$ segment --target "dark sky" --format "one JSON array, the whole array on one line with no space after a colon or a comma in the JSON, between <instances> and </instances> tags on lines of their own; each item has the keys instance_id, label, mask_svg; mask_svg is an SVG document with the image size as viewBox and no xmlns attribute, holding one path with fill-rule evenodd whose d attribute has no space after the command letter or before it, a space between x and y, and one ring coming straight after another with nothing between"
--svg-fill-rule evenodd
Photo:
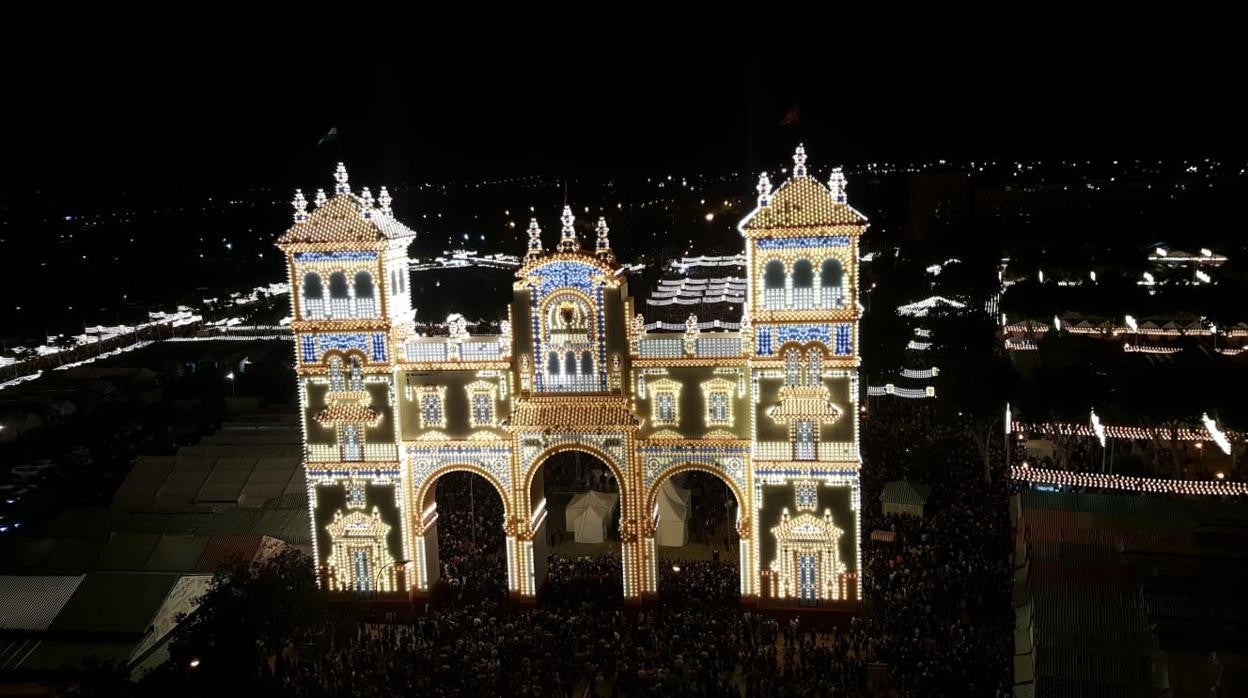
<instances>
[{"instance_id":1,"label":"dark sky","mask_svg":"<svg viewBox=\"0 0 1248 698\"><path fill-rule=\"evenodd\" d=\"M482 27L487 5L474 4L463 18L391 11L370 3L340 3L322 13L306 7L266 15L246 7L167 17L135 12L6 19L0 31L0 119L5 127L6 187L122 189L254 185L288 186L341 155L367 179L426 179L540 174L631 175L695 169L773 166L803 139L815 162L913 158L1206 156L1237 157L1246 154L1241 96L1248 93L1248 45L1239 16L1172 3L1154 15L1140 2L1114 14L1091 14L1093 2L1063 10L1041 3L1028 15L896 11L852 17L832 3L815 14L776 16L765 5L716 8L717 18L675 19L673 7L596 11L595 16L499 17ZM777 124L790 106L800 105L800 125L781 129ZM317 139L336 125L341 142L318 148Z\"/></svg>"}]
</instances>

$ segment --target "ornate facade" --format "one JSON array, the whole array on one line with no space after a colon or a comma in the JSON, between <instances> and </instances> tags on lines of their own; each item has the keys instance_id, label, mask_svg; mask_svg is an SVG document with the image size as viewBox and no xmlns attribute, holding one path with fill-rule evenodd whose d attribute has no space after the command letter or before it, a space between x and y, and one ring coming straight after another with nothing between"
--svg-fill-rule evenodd
<instances>
[{"instance_id":1,"label":"ornate facade","mask_svg":"<svg viewBox=\"0 0 1248 698\"><path fill-rule=\"evenodd\" d=\"M791 177L773 191L765 175L759 181L757 206L740 224L747 259L748 303L738 332L701 331L693 317L683 333L646 332L610 245L606 222L599 218L593 250L582 249L571 210L565 206L558 246L547 252L535 220L501 335L477 337L453 322L448 337L416 336L407 281L407 249L415 234L392 217L389 194L353 193L340 165L334 197L319 192L311 212L301 192L295 196L295 223L277 242L289 259L297 362L306 438L306 467L317 560L329 588L425 592L438 576L436 479L449 471L471 471L489 480L504 502L509 587L518 596L534 596L544 577L546 502L539 475L544 460L566 450L582 451L604 462L620 486L620 529L626 598L657 592L656 498L664 479L691 469L723 478L738 500L742 596L812 601L857 599L860 569L857 248L867 220L845 202L845 182L838 168L827 185L809 176L800 146Z\"/></svg>"}]
</instances>

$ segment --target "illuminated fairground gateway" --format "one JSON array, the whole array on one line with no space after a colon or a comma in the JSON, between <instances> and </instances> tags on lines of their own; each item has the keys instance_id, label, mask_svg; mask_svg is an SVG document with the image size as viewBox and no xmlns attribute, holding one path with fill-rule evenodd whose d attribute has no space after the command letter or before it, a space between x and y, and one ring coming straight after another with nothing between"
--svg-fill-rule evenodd
<instances>
[{"instance_id":1,"label":"illuminated fairground gateway","mask_svg":"<svg viewBox=\"0 0 1248 698\"><path fill-rule=\"evenodd\" d=\"M581 248L570 209L564 207L560 242L546 252L535 220L500 336L476 336L454 322L447 337L415 335L406 250L416 234L393 217L387 191L353 193L340 164L332 198L318 190L312 211L302 193L295 193L295 223L277 242L288 257L313 535L322 581L330 590L427 592L438 574L436 479L451 471L469 471L489 480L504 502L508 579L514 596L533 597L546 576L546 502L539 470L552 455L574 450L602 461L618 482L625 598L656 594L660 486L674 474L696 469L722 478L737 497L742 598L811 603L856 600L860 570L857 249L867 220L845 202L845 179L837 168L826 185L809 175L799 146L792 176L774 191L765 174L759 180L757 207L738 225L745 241L749 300L738 332L702 331L693 317L683 333L647 332L610 247L607 224L599 218L593 250Z\"/></svg>"}]
</instances>

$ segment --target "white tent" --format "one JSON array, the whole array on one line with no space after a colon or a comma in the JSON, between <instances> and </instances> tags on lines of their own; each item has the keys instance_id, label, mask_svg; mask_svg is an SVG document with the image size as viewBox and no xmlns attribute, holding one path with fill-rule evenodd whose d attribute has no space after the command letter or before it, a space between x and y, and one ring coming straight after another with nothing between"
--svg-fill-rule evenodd
<instances>
[{"instance_id":1,"label":"white tent","mask_svg":"<svg viewBox=\"0 0 1248 698\"><path fill-rule=\"evenodd\" d=\"M656 543L661 546L676 547L685 545L688 541L688 527L687 522L690 511L690 491L676 486L670 478L663 482L658 494L656 504L659 516L659 524Z\"/></svg>"},{"instance_id":2,"label":"white tent","mask_svg":"<svg viewBox=\"0 0 1248 698\"><path fill-rule=\"evenodd\" d=\"M566 508L566 529L574 534L574 540L578 543L600 543L604 541L607 529L612 519L612 513L618 501L618 494L600 492L592 490L575 495Z\"/></svg>"}]
</instances>

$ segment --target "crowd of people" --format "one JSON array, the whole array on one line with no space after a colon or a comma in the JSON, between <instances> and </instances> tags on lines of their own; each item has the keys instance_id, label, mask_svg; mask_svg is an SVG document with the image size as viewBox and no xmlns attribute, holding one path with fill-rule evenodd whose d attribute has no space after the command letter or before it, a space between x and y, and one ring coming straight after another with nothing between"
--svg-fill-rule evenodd
<instances>
[{"instance_id":1,"label":"crowd of people","mask_svg":"<svg viewBox=\"0 0 1248 698\"><path fill-rule=\"evenodd\" d=\"M913 476L917 466L932 489L922 517L883 514L878 507L864 507L864 531L892 531L893 541L864 540L865 591L873 612L867 618L872 658L888 665L892 684L915 695L1004 695L1012 684L1010 653L1014 620L1010 598L1013 571L1010 561L1011 530L1007 502L1011 486L1004 474L1004 443L998 422L992 439L981 436L986 425L941 415L933 405L881 399L871 404L863 428L863 459L871 465L862 471L863 501L876 502L886 482Z\"/></svg>"},{"instance_id":2,"label":"crowd of people","mask_svg":"<svg viewBox=\"0 0 1248 698\"><path fill-rule=\"evenodd\" d=\"M437 490L442 574L427 605L408 622L330 622L317 649L282 657L272 675L287 696L322 696L734 696L875 696L884 684L899 695L1005 695L1011 685L1010 535L1001 439L971 439L978 425L951 421L925 405L882 400L863 415L863 502L875 503L885 482L920 473L932 488L924 518L884 515L877 506L863 506L863 612L826 622L746 609L739 603L740 573L734 561L666 559L658 571L658 601L638 608L624 603L621 559L613 555L548 556L544 583L534 605L517 605L507 600L500 498L487 484L468 475L442 477ZM695 507L712 530L730 514L722 504L715 512ZM891 542L871 538L875 530L892 531ZM703 491L699 503L716 500Z\"/></svg>"}]
</instances>

